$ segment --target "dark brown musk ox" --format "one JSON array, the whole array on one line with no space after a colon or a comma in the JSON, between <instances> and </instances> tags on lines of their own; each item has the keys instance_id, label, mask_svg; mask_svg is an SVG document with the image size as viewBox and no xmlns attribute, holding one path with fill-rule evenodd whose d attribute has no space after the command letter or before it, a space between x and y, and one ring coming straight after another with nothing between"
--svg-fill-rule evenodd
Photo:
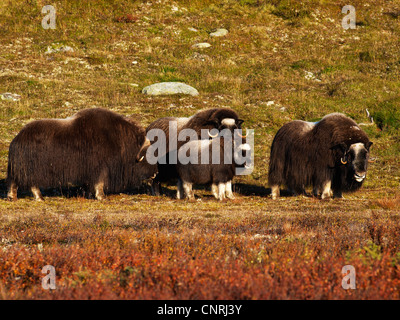
<instances>
[{"instance_id":1,"label":"dark brown musk ox","mask_svg":"<svg viewBox=\"0 0 400 320\"><path fill-rule=\"evenodd\" d=\"M194 193L192 189L193 184L204 185L211 184L211 189L215 198L221 201L226 198L235 199L232 189L232 179L238 173L237 168L242 168L248 170L252 168L251 146L246 140L237 136L233 137L228 129L226 136L223 132L216 138L208 140L193 140L186 143L179 148L178 155L179 160L176 166L178 174L178 187L177 198L182 200L185 196L190 200L194 199Z\"/></svg>"},{"instance_id":2,"label":"dark brown musk ox","mask_svg":"<svg viewBox=\"0 0 400 320\"><path fill-rule=\"evenodd\" d=\"M177 141L174 145L170 145L170 123L175 123L175 131L172 135L179 135L180 132L185 129L191 129L195 131L198 139L202 139L202 129L207 129L209 130L216 129L220 131L226 129L233 131L236 129L241 129L241 126L244 120L240 119L238 115L234 110L227 108L213 108L199 111L190 117L166 117L158 119L149 125L146 130L147 134L153 129L160 129L164 132L166 137L165 146L165 154L157 154L158 160L158 173L156 177L153 181L153 194L160 195L161 187L161 182L170 182L175 180L178 178L178 174L176 170L176 165L169 159L176 159L179 147L188 142L189 138L183 141L178 141L177 137L171 137ZM211 134L210 132L206 139L215 138L217 134ZM156 138L152 143L157 142Z\"/></svg>"},{"instance_id":3,"label":"dark brown musk ox","mask_svg":"<svg viewBox=\"0 0 400 320\"><path fill-rule=\"evenodd\" d=\"M272 198L275 199L280 195L279 188L282 184L294 193L305 193L305 187L312 185L314 197L320 194L322 199L328 198L332 196L336 198L343 198L342 193L354 191L361 187L366 176L370 154L369 150L372 144L364 131L351 119L340 113L333 113L327 115L318 122L313 123L297 120L289 122L279 129L272 143L269 168L269 184L271 188Z\"/></svg>"},{"instance_id":4,"label":"dark brown musk ox","mask_svg":"<svg viewBox=\"0 0 400 320\"><path fill-rule=\"evenodd\" d=\"M156 175L157 166L148 164L144 157L143 150L150 144L145 135L145 130L135 121L108 110L99 108L81 110L74 115L65 119L44 119L31 122L24 126L11 143L9 149L7 177L8 195L9 200L17 200L17 189L31 190L37 200L43 200L40 189L63 187L71 185L84 186L100 200L104 199L106 193L116 193L139 185L142 181Z\"/></svg>"}]
</instances>

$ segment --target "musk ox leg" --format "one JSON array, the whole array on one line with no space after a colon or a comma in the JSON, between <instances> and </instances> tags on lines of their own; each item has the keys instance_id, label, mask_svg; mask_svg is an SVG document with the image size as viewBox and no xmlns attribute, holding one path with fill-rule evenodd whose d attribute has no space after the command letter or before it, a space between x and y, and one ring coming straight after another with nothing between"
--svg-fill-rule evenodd
<instances>
[{"instance_id":1,"label":"musk ox leg","mask_svg":"<svg viewBox=\"0 0 400 320\"><path fill-rule=\"evenodd\" d=\"M214 183L212 185L212 193L217 200L219 198L218 191L218 185Z\"/></svg>"},{"instance_id":2,"label":"musk ox leg","mask_svg":"<svg viewBox=\"0 0 400 320\"><path fill-rule=\"evenodd\" d=\"M342 192L342 190L334 190L333 194L333 198L345 199L344 198Z\"/></svg>"},{"instance_id":3,"label":"musk ox leg","mask_svg":"<svg viewBox=\"0 0 400 320\"><path fill-rule=\"evenodd\" d=\"M189 200L193 200L194 198L194 193L192 189L192 183L188 182L183 182L183 188L186 195Z\"/></svg>"},{"instance_id":4,"label":"musk ox leg","mask_svg":"<svg viewBox=\"0 0 400 320\"><path fill-rule=\"evenodd\" d=\"M218 199L221 201L225 199L225 183L219 183L218 186Z\"/></svg>"},{"instance_id":5,"label":"musk ox leg","mask_svg":"<svg viewBox=\"0 0 400 320\"><path fill-rule=\"evenodd\" d=\"M177 186L177 199L183 199L184 197L184 193L183 184L181 179L178 179Z\"/></svg>"},{"instance_id":6,"label":"musk ox leg","mask_svg":"<svg viewBox=\"0 0 400 320\"><path fill-rule=\"evenodd\" d=\"M235 199L235 197L232 191L232 183L233 182L229 181L225 184L226 196L227 198L231 199Z\"/></svg>"},{"instance_id":7,"label":"musk ox leg","mask_svg":"<svg viewBox=\"0 0 400 320\"><path fill-rule=\"evenodd\" d=\"M152 183L152 187L151 185L152 190L152 194L155 196L160 196L161 194L161 182L157 181L154 181L153 179Z\"/></svg>"},{"instance_id":8,"label":"musk ox leg","mask_svg":"<svg viewBox=\"0 0 400 320\"><path fill-rule=\"evenodd\" d=\"M36 201L44 201L43 197L39 188L34 186L32 187L31 188L31 192L32 192L34 196Z\"/></svg>"},{"instance_id":9,"label":"musk ox leg","mask_svg":"<svg viewBox=\"0 0 400 320\"><path fill-rule=\"evenodd\" d=\"M16 201L17 199L17 192L18 188L15 182L11 182L9 186L7 197L8 200L12 201Z\"/></svg>"},{"instance_id":10,"label":"musk ox leg","mask_svg":"<svg viewBox=\"0 0 400 320\"><path fill-rule=\"evenodd\" d=\"M278 185L274 185L272 186L271 187L271 191L272 199L275 200L280 196L280 192L279 187Z\"/></svg>"},{"instance_id":11,"label":"musk ox leg","mask_svg":"<svg viewBox=\"0 0 400 320\"><path fill-rule=\"evenodd\" d=\"M100 182L95 185L95 196L97 200L103 200L105 199L104 188L104 182Z\"/></svg>"},{"instance_id":12,"label":"musk ox leg","mask_svg":"<svg viewBox=\"0 0 400 320\"><path fill-rule=\"evenodd\" d=\"M321 199L325 199L330 198L332 193L331 190L331 182L330 180L326 182L325 182L322 187L322 190Z\"/></svg>"}]
</instances>

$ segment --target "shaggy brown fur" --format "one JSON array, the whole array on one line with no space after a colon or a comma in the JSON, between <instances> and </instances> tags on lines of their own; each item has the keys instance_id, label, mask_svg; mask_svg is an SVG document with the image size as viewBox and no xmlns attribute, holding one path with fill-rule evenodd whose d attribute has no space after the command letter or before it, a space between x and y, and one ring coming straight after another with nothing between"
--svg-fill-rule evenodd
<instances>
[{"instance_id":1,"label":"shaggy brown fur","mask_svg":"<svg viewBox=\"0 0 400 320\"><path fill-rule=\"evenodd\" d=\"M322 191L322 198L330 196L326 193L332 189L335 196L341 197L343 191L353 191L359 189L364 181L359 182L354 179L356 173L366 173L369 154L369 149L372 144L364 131L351 119L342 114L334 113L326 116L319 122L313 123L296 120L284 125L277 133L272 143L269 170L269 183L272 189L273 198L279 195L279 185L285 185L296 193L303 193L306 186L313 185L315 195ZM358 149L353 146L358 143L363 143L363 148ZM346 163L342 164L341 159Z\"/></svg>"},{"instance_id":2,"label":"shaggy brown fur","mask_svg":"<svg viewBox=\"0 0 400 320\"><path fill-rule=\"evenodd\" d=\"M156 177L153 181L153 190L154 194L159 195L161 190L161 182L166 182L179 178L176 170L176 166L172 164L168 164L169 160L169 152L174 152L178 149L190 139L183 141L178 141L176 150L169 150L169 121L177 121L177 134L184 129L191 129L195 130L199 139L201 139L201 129L208 129L210 130L215 129L222 130L228 128L232 131L235 129L241 129L241 125L243 122L234 110L227 108L215 108L211 109L201 110L191 117L185 118L166 117L156 120L147 127L146 132L150 131L152 129L160 129L164 131L166 135L166 155L158 155L158 158L166 157L166 164L158 164L158 173ZM235 123L229 127L225 124L222 123L222 119L235 119Z\"/></svg>"},{"instance_id":3,"label":"shaggy brown fur","mask_svg":"<svg viewBox=\"0 0 400 320\"><path fill-rule=\"evenodd\" d=\"M183 198L184 194L190 199L194 199L194 195L192 188L192 184L211 184L214 197L220 200L227 198L234 199L232 188L232 180L236 173L236 167L243 167L251 162L251 156L245 154L246 150L250 150L250 146L243 137L241 142L236 141L230 136L227 137L218 137L211 140L203 140L191 141L183 145L179 150L179 154L190 158L190 162L186 164L178 163L176 166L179 177L178 182L178 198ZM215 144L219 149L219 163L213 163L212 145ZM238 165L237 158L238 155L245 157L245 163ZM201 163L202 155L207 155L207 164ZM197 156L189 154L193 149L197 149Z\"/></svg>"},{"instance_id":4,"label":"shaggy brown fur","mask_svg":"<svg viewBox=\"0 0 400 320\"><path fill-rule=\"evenodd\" d=\"M37 198L41 198L39 188L50 188L66 186L70 184L88 186L92 192L96 192L96 197L102 199L104 192L115 193L140 184L142 180L153 176L156 172L156 166L148 164L145 160L137 164L136 157L145 140L145 130L137 123L113 112L103 109L95 108L83 110L69 118L36 120L26 125L12 141L9 150L8 173L7 179L10 198L16 200L16 188L26 189L30 188Z\"/></svg>"}]
</instances>

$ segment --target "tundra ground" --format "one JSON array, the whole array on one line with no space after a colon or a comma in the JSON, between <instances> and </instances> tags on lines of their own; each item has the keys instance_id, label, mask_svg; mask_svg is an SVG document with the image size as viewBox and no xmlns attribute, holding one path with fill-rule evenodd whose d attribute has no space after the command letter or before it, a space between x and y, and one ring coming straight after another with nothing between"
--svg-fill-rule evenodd
<instances>
[{"instance_id":1,"label":"tundra ground","mask_svg":"<svg viewBox=\"0 0 400 320\"><path fill-rule=\"evenodd\" d=\"M394 1L351 1L357 12L357 29L344 31L341 25L343 1L262 1L256 0L194 1L52 1L57 11L56 30L44 30L41 25L43 1L4 1L0 6L0 93L9 92L21 95L20 101L0 100L0 297L7 299L386 299L400 299L400 189L400 80L398 76L400 67L400 6ZM201 109L213 107L232 107L246 121L244 126L255 130L255 169L251 175L234 178L236 200L221 202L215 200L207 188L196 189L197 201L175 200L176 187L169 186L164 196L152 197L146 185L136 191L108 196L106 201L100 202L85 196L80 191L54 190L44 193L45 202L34 202L31 193L21 193L18 202L7 202L5 180L9 144L24 124L34 119L67 117L82 109L96 106L106 108L137 119L144 127L161 116L188 116ZM370 151L377 161L371 165L363 189L340 200L323 201L310 197L284 197L271 201L267 178L270 146L277 130L286 122L296 119L314 121L331 112L342 112L359 122L374 143ZM140 93L143 87L159 81L181 81L193 86L201 93L198 97L177 96L149 97ZM342 268L345 264L355 266L357 289L342 289ZM41 285L44 265L53 265L56 271L56 290L44 290ZM230 32L222 38L212 38L208 34L221 26ZM55 49L67 45L75 51L47 53L48 47ZM209 42L212 46L201 50L191 46L200 42ZM372 125L366 113L366 108L375 120Z\"/></svg>"}]
</instances>

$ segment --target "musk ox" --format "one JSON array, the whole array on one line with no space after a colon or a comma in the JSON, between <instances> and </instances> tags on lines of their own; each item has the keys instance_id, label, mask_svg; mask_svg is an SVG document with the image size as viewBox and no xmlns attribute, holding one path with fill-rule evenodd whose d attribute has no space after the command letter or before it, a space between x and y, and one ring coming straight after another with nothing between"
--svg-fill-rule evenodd
<instances>
[{"instance_id":1,"label":"musk ox","mask_svg":"<svg viewBox=\"0 0 400 320\"><path fill-rule=\"evenodd\" d=\"M156 165L150 165L144 158L142 150L149 142L146 138L144 128L134 121L105 109L96 108L83 110L66 119L48 119L38 120L28 123L11 142L9 149L7 177L8 191L8 199L17 200L17 188L31 190L37 200L43 199L39 188L48 188L61 187L70 185L85 186L100 200L104 198L106 193L114 193L139 185L141 181L155 175L157 171Z\"/></svg>"},{"instance_id":2,"label":"musk ox","mask_svg":"<svg viewBox=\"0 0 400 320\"><path fill-rule=\"evenodd\" d=\"M241 126L244 121L240 119L238 115L234 110L227 108L216 108L212 109L202 110L190 117L167 117L156 120L147 127L146 132L148 133L153 129L161 129L166 135L165 147L166 153L164 154L158 154L158 173L156 177L153 181L153 192L156 196L160 194L162 182L168 182L177 179L178 175L176 169L176 165L171 163L170 159L172 154L176 155L178 149L189 140L177 141L176 145L171 146L169 142L170 134L170 123L176 123L176 132L177 136L183 129L192 129L196 134L198 139L202 139L202 129L206 129L210 130L214 129L221 130L228 129L232 131L236 129L241 129ZM217 136L210 133L207 139L216 137Z\"/></svg>"},{"instance_id":3,"label":"musk ox","mask_svg":"<svg viewBox=\"0 0 400 320\"><path fill-rule=\"evenodd\" d=\"M225 199L225 196L230 199L234 199L234 195L232 191L232 180L236 173L236 167L246 167L250 166L251 160L250 152L252 147L242 139L233 139L229 132L229 136L220 136L210 140L191 140L179 148L178 153L179 160L176 166L178 177L178 187L177 198L182 199L185 195L189 200L194 199L194 193L192 189L192 184L212 184L212 192L215 197L221 201Z\"/></svg>"},{"instance_id":4,"label":"musk ox","mask_svg":"<svg viewBox=\"0 0 400 320\"><path fill-rule=\"evenodd\" d=\"M361 187L366 176L369 157L369 150L372 143L362 129L351 119L340 113L334 113L326 116L318 122L314 123L297 120L285 124L277 133L272 143L269 168L269 184L271 188L272 198L276 199L279 195L279 186L284 185L295 193L304 193L307 186L313 185L313 194L317 197L320 193L322 200L331 196L333 191L333 197L342 198L342 192L355 191Z\"/></svg>"}]
</instances>

